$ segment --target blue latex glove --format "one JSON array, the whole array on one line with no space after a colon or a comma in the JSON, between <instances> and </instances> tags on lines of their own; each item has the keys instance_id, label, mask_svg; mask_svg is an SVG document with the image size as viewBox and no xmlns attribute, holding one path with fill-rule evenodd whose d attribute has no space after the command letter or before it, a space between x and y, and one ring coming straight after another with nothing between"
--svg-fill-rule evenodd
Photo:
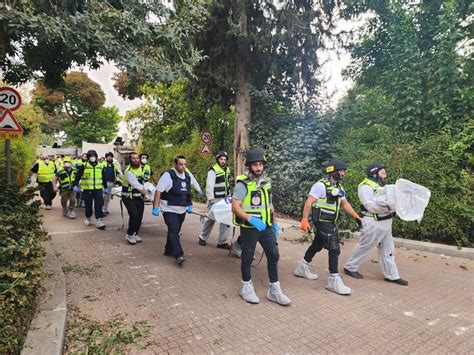
<instances>
[{"instance_id":1,"label":"blue latex glove","mask_svg":"<svg viewBox=\"0 0 474 355\"><path fill-rule=\"evenodd\" d=\"M103 187L103 192L106 193L110 192L109 191L107 187L105 187L104 189Z\"/></svg>"},{"instance_id":2,"label":"blue latex glove","mask_svg":"<svg viewBox=\"0 0 474 355\"><path fill-rule=\"evenodd\" d=\"M79 193L81 192L81 190L78 186L74 186L73 189L74 192Z\"/></svg>"},{"instance_id":3,"label":"blue latex glove","mask_svg":"<svg viewBox=\"0 0 474 355\"><path fill-rule=\"evenodd\" d=\"M193 210L192 205L191 205L187 207L187 213L190 214L191 214Z\"/></svg>"},{"instance_id":4,"label":"blue latex glove","mask_svg":"<svg viewBox=\"0 0 474 355\"><path fill-rule=\"evenodd\" d=\"M248 222L255 227L259 231L263 231L266 229L266 225L260 218L253 216L251 216Z\"/></svg>"},{"instance_id":5,"label":"blue latex glove","mask_svg":"<svg viewBox=\"0 0 474 355\"><path fill-rule=\"evenodd\" d=\"M272 227L274 231L276 236L278 237L280 233L280 229L278 224L276 223L274 223L273 222Z\"/></svg>"},{"instance_id":6,"label":"blue latex glove","mask_svg":"<svg viewBox=\"0 0 474 355\"><path fill-rule=\"evenodd\" d=\"M160 212L159 207L154 207L152 211L152 214L155 216L159 216L160 214Z\"/></svg>"},{"instance_id":7,"label":"blue latex glove","mask_svg":"<svg viewBox=\"0 0 474 355\"><path fill-rule=\"evenodd\" d=\"M203 197L203 192L201 191L198 192L198 197L201 198Z\"/></svg>"}]
</instances>

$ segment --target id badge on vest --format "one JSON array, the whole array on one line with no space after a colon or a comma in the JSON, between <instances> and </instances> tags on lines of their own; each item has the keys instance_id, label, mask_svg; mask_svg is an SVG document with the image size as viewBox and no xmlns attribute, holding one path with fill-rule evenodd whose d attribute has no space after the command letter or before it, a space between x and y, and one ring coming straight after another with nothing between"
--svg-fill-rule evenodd
<instances>
[{"instance_id":1,"label":"id badge on vest","mask_svg":"<svg viewBox=\"0 0 474 355\"><path fill-rule=\"evenodd\" d=\"M188 188L187 190L187 185L186 181L182 181L181 184L181 191L187 192Z\"/></svg>"},{"instance_id":2,"label":"id badge on vest","mask_svg":"<svg viewBox=\"0 0 474 355\"><path fill-rule=\"evenodd\" d=\"M259 190L255 191L251 191L251 200L250 198L251 203L251 207L254 208L258 209L261 207L262 203L262 198L261 191Z\"/></svg>"}]
</instances>

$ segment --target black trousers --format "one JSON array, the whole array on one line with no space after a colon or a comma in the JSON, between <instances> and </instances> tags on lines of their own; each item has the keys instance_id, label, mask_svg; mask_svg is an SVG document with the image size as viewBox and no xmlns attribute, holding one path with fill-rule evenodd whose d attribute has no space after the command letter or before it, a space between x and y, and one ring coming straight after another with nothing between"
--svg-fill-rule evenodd
<instances>
[{"instance_id":1,"label":"black trousers","mask_svg":"<svg viewBox=\"0 0 474 355\"><path fill-rule=\"evenodd\" d=\"M240 238L242 250L241 259L241 272L243 281L251 281L251 266L257 242L259 242L264 250L267 260L267 266L268 276L271 283L279 281L278 274L278 268L277 268L279 257L278 243L277 242L275 233L272 227L268 227L267 229L261 232L253 228L240 228Z\"/></svg>"},{"instance_id":2,"label":"black trousers","mask_svg":"<svg viewBox=\"0 0 474 355\"><path fill-rule=\"evenodd\" d=\"M144 209L144 200L141 198L135 198L131 199L127 198L122 198L123 202L128 212L129 216L129 223L127 233L129 235L133 235L135 232L137 235L140 229L143 217Z\"/></svg>"},{"instance_id":3,"label":"black trousers","mask_svg":"<svg viewBox=\"0 0 474 355\"><path fill-rule=\"evenodd\" d=\"M328 259L330 273L338 273L338 259L340 254L339 239L333 223L318 222L315 226L316 231L314 240L306 252L304 258L307 262L311 262L316 253L320 251L324 248L328 249L328 253L329 261ZM330 235L331 237L327 237Z\"/></svg>"},{"instance_id":4,"label":"black trousers","mask_svg":"<svg viewBox=\"0 0 474 355\"><path fill-rule=\"evenodd\" d=\"M166 224L168 228L167 239L164 255L171 256L178 258L184 254L180 241L180 234L182 223L184 222L186 213L180 214L175 213L171 212L163 212L163 216Z\"/></svg>"},{"instance_id":5,"label":"black trousers","mask_svg":"<svg viewBox=\"0 0 474 355\"><path fill-rule=\"evenodd\" d=\"M47 205L51 206L52 204L52 200L55 198L56 194L53 190L53 186L51 181L47 183L38 183L39 191L44 203L44 205Z\"/></svg>"},{"instance_id":6,"label":"black trousers","mask_svg":"<svg viewBox=\"0 0 474 355\"><path fill-rule=\"evenodd\" d=\"M104 202L103 197L103 193L102 189L98 189L94 190L82 190L82 197L85 202L85 215L88 219L92 216L93 210L93 204L94 206L94 213L96 219L103 218L103 214L102 209Z\"/></svg>"}]
</instances>

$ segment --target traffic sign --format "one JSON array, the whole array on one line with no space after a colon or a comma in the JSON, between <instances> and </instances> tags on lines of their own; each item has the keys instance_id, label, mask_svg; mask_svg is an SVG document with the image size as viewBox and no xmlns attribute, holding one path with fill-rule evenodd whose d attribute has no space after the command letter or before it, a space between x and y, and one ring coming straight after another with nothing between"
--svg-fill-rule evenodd
<instances>
[{"instance_id":1,"label":"traffic sign","mask_svg":"<svg viewBox=\"0 0 474 355\"><path fill-rule=\"evenodd\" d=\"M21 140L23 133L23 129L13 115L9 109L5 109L3 113L0 118L0 139L13 140Z\"/></svg>"},{"instance_id":2,"label":"traffic sign","mask_svg":"<svg viewBox=\"0 0 474 355\"><path fill-rule=\"evenodd\" d=\"M207 144L211 142L213 138L213 137L212 133L206 130L205 130L201 132L201 139L204 144Z\"/></svg>"},{"instance_id":3,"label":"traffic sign","mask_svg":"<svg viewBox=\"0 0 474 355\"><path fill-rule=\"evenodd\" d=\"M3 87L1 88L0 89L0 108L6 109L12 111L16 110L21 106L22 100L21 101L21 96L18 91L12 88L8 87Z\"/></svg>"},{"instance_id":4,"label":"traffic sign","mask_svg":"<svg viewBox=\"0 0 474 355\"><path fill-rule=\"evenodd\" d=\"M205 143L202 148L200 152L200 154L205 155L212 155L211 150L208 144L206 143Z\"/></svg>"}]
</instances>

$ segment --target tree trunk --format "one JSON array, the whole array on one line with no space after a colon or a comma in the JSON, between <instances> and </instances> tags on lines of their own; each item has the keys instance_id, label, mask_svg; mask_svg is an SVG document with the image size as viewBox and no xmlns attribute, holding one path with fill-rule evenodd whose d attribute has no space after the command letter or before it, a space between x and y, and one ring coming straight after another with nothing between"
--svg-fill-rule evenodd
<instances>
[{"instance_id":1,"label":"tree trunk","mask_svg":"<svg viewBox=\"0 0 474 355\"><path fill-rule=\"evenodd\" d=\"M247 33L247 19L244 5L246 1L236 1L237 8L239 15L239 21L238 25L241 38L240 44L238 50L238 54L236 62L237 72L236 112L236 116L234 128L234 143L233 147L234 167L234 176L240 175L244 172L245 154L250 146L249 128L251 120L251 111L250 84L250 78L246 63L247 63L246 56L247 46L245 45Z\"/></svg>"}]
</instances>

